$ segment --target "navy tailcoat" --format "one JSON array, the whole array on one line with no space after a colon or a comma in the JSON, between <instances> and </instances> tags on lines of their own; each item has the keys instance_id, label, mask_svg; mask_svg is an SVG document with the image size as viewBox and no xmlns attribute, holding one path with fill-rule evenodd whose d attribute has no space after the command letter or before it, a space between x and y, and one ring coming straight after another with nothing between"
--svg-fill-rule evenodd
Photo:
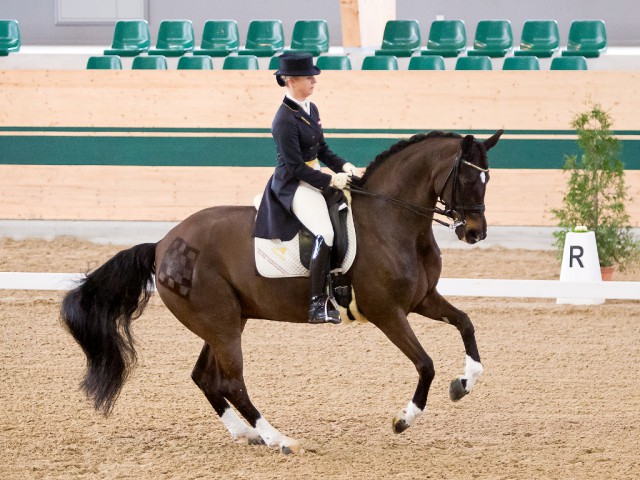
<instances>
[{"instance_id":1,"label":"navy tailcoat","mask_svg":"<svg viewBox=\"0 0 640 480\"><path fill-rule=\"evenodd\" d=\"M285 241L292 239L301 228L301 224L291 210L293 197L301 180L324 192L329 187L331 176L309 166L304 163L316 158L336 173L341 172L346 161L330 150L325 141L317 107L311 102L309 115L295 102L285 97L272 123L272 134L276 144L277 162L274 172L266 186L258 212L253 236L261 238L278 239Z\"/></svg>"}]
</instances>

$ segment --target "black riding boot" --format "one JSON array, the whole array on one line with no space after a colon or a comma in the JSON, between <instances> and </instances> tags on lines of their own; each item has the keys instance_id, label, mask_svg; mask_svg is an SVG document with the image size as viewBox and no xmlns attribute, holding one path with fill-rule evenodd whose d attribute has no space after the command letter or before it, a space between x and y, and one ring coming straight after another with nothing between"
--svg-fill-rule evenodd
<instances>
[{"instance_id":1,"label":"black riding boot","mask_svg":"<svg viewBox=\"0 0 640 480\"><path fill-rule=\"evenodd\" d=\"M322 323L332 323L336 324L341 323L340 313L334 309L332 303L328 301L328 297L325 291L325 287L330 267L329 263L330 259L331 247L327 246L322 236L316 236L310 263L311 291L311 304L309 314L309 323L317 324Z\"/></svg>"}]
</instances>

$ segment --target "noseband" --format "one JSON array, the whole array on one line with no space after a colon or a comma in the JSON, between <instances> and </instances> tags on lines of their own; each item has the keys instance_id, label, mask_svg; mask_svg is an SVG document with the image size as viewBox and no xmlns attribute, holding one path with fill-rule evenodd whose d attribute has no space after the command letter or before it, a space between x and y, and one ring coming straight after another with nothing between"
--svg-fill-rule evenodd
<instances>
[{"instance_id":1,"label":"noseband","mask_svg":"<svg viewBox=\"0 0 640 480\"><path fill-rule=\"evenodd\" d=\"M460 197L459 176L460 166L464 164L485 173L489 172L489 169L484 169L467 161L462 158L462 149L456 155L453 166L448 175L438 199L438 203L443 205L445 209L437 208L427 208L384 195L370 192L362 187L352 184L348 187L351 192L363 195L382 199L400 206L416 214L429 218L438 223L448 227L453 230L461 226L466 226L466 220L465 213L484 213L485 209L485 204L475 205L464 205ZM441 197L449 181L453 182L452 186L451 201L448 203ZM449 218L454 223L449 223L433 217L433 214L438 214Z\"/></svg>"}]
</instances>

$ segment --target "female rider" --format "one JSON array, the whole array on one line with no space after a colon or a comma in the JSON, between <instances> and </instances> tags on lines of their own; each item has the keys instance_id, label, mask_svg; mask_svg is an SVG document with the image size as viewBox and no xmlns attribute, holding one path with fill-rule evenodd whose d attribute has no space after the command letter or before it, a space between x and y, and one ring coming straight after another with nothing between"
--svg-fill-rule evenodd
<instances>
[{"instance_id":1,"label":"female rider","mask_svg":"<svg viewBox=\"0 0 640 480\"><path fill-rule=\"evenodd\" d=\"M277 166L266 187L258 212L254 233L255 237L272 239L277 238L283 241L292 240L303 224L315 237L310 264L311 298L309 316L309 323L341 323L339 312L332 307L325 292L325 286L330 267L329 263L334 234L323 192L330 187L344 189L348 183L348 177L357 173L355 167L330 150L324 140L322 126L317 107L308 100L313 92L320 71L313 63L313 55L305 53L287 53L279 56L279 70L275 72L277 83L288 90L272 122L272 134L277 148ZM335 173L329 174L321 172L319 160Z\"/></svg>"}]
</instances>

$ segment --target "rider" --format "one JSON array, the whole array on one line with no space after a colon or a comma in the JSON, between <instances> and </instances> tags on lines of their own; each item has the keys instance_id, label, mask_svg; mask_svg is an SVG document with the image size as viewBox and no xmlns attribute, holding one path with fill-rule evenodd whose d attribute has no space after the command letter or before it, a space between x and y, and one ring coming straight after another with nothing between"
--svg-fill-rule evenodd
<instances>
[{"instance_id":1,"label":"rider","mask_svg":"<svg viewBox=\"0 0 640 480\"><path fill-rule=\"evenodd\" d=\"M261 238L292 240L303 224L315 237L310 264L311 300L309 315L309 323L340 323L340 314L328 301L325 289L334 234L323 193L330 187L344 189L348 183L348 177L357 174L355 167L330 150L325 142L318 110L308 99L313 92L320 71L313 63L313 55L305 53L285 53L279 57L279 69L275 73L278 85L285 87L287 91L272 123L272 134L277 148L277 165L274 173L268 182L259 209L253 236ZM321 172L319 160L336 173L330 174Z\"/></svg>"}]
</instances>

